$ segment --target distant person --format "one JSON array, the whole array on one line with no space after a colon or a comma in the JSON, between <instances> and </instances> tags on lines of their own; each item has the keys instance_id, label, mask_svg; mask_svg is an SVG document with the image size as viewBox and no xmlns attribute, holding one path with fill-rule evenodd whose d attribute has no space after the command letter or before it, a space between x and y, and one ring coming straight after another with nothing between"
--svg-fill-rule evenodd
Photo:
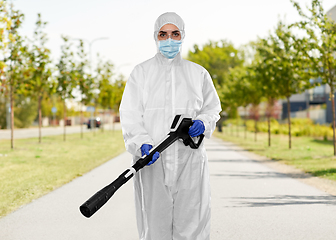
<instances>
[{"instance_id":1,"label":"distant person","mask_svg":"<svg viewBox=\"0 0 336 240\"><path fill-rule=\"evenodd\" d=\"M163 14L156 20L154 28L154 36L158 52L154 57L136 66L130 76L125 88L120 108L121 124L126 148L133 156L134 162L144 154L148 155L151 148L159 143L168 133L175 115L184 114L192 118L194 122L188 132L192 138L204 133L206 138L210 137L215 128L221 110L220 101L208 72L198 64L182 59L181 54L181 49L185 33L183 20L175 13L169 12ZM155 153L149 166L147 166L135 174L134 181L137 223L140 240L206 240L210 238L210 189L207 156L203 144L196 150L186 146L178 140L161 154ZM159 157L160 161L155 162Z\"/></svg>"}]
</instances>

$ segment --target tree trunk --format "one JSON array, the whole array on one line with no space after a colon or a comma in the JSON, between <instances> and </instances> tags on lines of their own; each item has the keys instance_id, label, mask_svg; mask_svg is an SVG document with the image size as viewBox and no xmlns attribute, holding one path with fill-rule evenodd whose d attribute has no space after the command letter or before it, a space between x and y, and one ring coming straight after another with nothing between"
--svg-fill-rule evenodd
<instances>
[{"instance_id":1,"label":"tree trunk","mask_svg":"<svg viewBox=\"0 0 336 240\"><path fill-rule=\"evenodd\" d=\"M307 113L306 117L309 119L310 118L310 114L309 109L310 108L309 103L310 95L309 94L309 90L306 90L306 111L307 109L306 113Z\"/></svg>"},{"instance_id":2,"label":"tree trunk","mask_svg":"<svg viewBox=\"0 0 336 240\"><path fill-rule=\"evenodd\" d=\"M244 125L245 125L244 134L245 140L247 137L247 127L246 123L247 113L246 106L245 108L245 112Z\"/></svg>"},{"instance_id":3,"label":"tree trunk","mask_svg":"<svg viewBox=\"0 0 336 240\"><path fill-rule=\"evenodd\" d=\"M112 117L111 122L111 130L114 130L114 115L112 114L112 110L110 110L110 116Z\"/></svg>"},{"instance_id":4,"label":"tree trunk","mask_svg":"<svg viewBox=\"0 0 336 240\"><path fill-rule=\"evenodd\" d=\"M236 126L237 124L236 129L237 137L239 137L239 121L238 123L239 120L237 115L236 122Z\"/></svg>"},{"instance_id":5,"label":"tree trunk","mask_svg":"<svg viewBox=\"0 0 336 240\"><path fill-rule=\"evenodd\" d=\"M94 104L93 108L94 106L93 117L92 123L91 125L93 133L93 136L95 136L95 131L97 126L96 124L96 120L95 122L97 114L96 112L97 110L96 103L94 103Z\"/></svg>"},{"instance_id":6,"label":"tree trunk","mask_svg":"<svg viewBox=\"0 0 336 240\"><path fill-rule=\"evenodd\" d=\"M39 118L38 116L39 126L39 143L41 143L41 134L42 120L41 105L42 98L43 97L39 96L38 101L38 110Z\"/></svg>"},{"instance_id":7,"label":"tree trunk","mask_svg":"<svg viewBox=\"0 0 336 240\"><path fill-rule=\"evenodd\" d=\"M267 113L268 129L268 146L271 147L271 118L273 114L275 99L274 99L271 97L269 97L268 102L267 110L266 114Z\"/></svg>"},{"instance_id":8,"label":"tree trunk","mask_svg":"<svg viewBox=\"0 0 336 240\"><path fill-rule=\"evenodd\" d=\"M257 142L257 118L255 118L255 142Z\"/></svg>"},{"instance_id":9,"label":"tree trunk","mask_svg":"<svg viewBox=\"0 0 336 240\"><path fill-rule=\"evenodd\" d=\"M332 106L333 123L333 142L334 152L334 156L336 156L336 145L335 128L335 107L334 94L334 90L332 85L330 85L330 89L331 89L330 95Z\"/></svg>"},{"instance_id":10,"label":"tree trunk","mask_svg":"<svg viewBox=\"0 0 336 240\"><path fill-rule=\"evenodd\" d=\"M10 90L10 110L11 108L10 117L11 115L10 119L11 123L10 122L11 126L11 149L14 149L14 92L12 84L11 83Z\"/></svg>"},{"instance_id":11,"label":"tree trunk","mask_svg":"<svg viewBox=\"0 0 336 240\"><path fill-rule=\"evenodd\" d=\"M288 110L287 108L288 112L287 110L288 116L288 124L289 132L288 130L289 138L289 149L291 149L291 124L290 109L290 101L289 97L285 97L287 98L287 106Z\"/></svg>"},{"instance_id":12,"label":"tree trunk","mask_svg":"<svg viewBox=\"0 0 336 240\"><path fill-rule=\"evenodd\" d=\"M81 129L81 139L83 139L83 114L82 107L81 105L80 115L81 115L80 119ZM83 106L83 103L82 104Z\"/></svg>"},{"instance_id":13,"label":"tree trunk","mask_svg":"<svg viewBox=\"0 0 336 240\"><path fill-rule=\"evenodd\" d=\"M113 133L112 131L113 135L115 131L115 115L112 115L112 123L113 127L112 125L113 129Z\"/></svg>"},{"instance_id":14,"label":"tree trunk","mask_svg":"<svg viewBox=\"0 0 336 240\"><path fill-rule=\"evenodd\" d=\"M64 133L63 140L66 141L66 107L65 98L64 100Z\"/></svg>"},{"instance_id":15,"label":"tree trunk","mask_svg":"<svg viewBox=\"0 0 336 240\"><path fill-rule=\"evenodd\" d=\"M270 114L268 114L268 145L270 148L271 144L271 131L270 126L271 128L270 123Z\"/></svg>"},{"instance_id":16,"label":"tree trunk","mask_svg":"<svg viewBox=\"0 0 336 240\"><path fill-rule=\"evenodd\" d=\"M92 127L91 125L93 132L93 136L95 136L96 120L95 122L96 116L96 107L93 113L93 117L92 124L91 123Z\"/></svg>"},{"instance_id":17,"label":"tree trunk","mask_svg":"<svg viewBox=\"0 0 336 240\"><path fill-rule=\"evenodd\" d=\"M103 118L101 122L102 133L103 131L104 133L104 124L103 124L105 121L106 120L105 109L103 109Z\"/></svg>"}]
</instances>

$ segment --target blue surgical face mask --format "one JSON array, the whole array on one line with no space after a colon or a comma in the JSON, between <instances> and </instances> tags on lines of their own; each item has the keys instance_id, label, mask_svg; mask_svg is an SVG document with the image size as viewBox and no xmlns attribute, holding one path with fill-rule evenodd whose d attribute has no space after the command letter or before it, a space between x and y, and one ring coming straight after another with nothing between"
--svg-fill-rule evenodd
<instances>
[{"instance_id":1,"label":"blue surgical face mask","mask_svg":"<svg viewBox=\"0 0 336 240\"><path fill-rule=\"evenodd\" d=\"M173 40L170 38L169 38L166 40L159 41L159 49L163 56L164 56L169 59L173 59L179 52L182 44L182 40Z\"/></svg>"}]
</instances>

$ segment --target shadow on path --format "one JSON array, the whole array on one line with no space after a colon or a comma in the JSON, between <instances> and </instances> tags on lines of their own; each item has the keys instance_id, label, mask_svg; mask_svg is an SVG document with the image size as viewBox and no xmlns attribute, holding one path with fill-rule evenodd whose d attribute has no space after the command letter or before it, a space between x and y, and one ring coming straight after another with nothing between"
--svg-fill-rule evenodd
<instances>
[{"instance_id":1,"label":"shadow on path","mask_svg":"<svg viewBox=\"0 0 336 240\"><path fill-rule=\"evenodd\" d=\"M336 205L336 197L327 195L323 196L318 196L286 195L276 195L269 197L242 197L226 198L226 201L231 200L234 206L225 206L228 207L272 207L288 205L317 205L315 204L322 205Z\"/></svg>"},{"instance_id":2,"label":"shadow on path","mask_svg":"<svg viewBox=\"0 0 336 240\"><path fill-rule=\"evenodd\" d=\"M233 173L228 172L221 174L211 174L211 176L216 177L234 178L245 179L277 179L288 178L303 179L307 179L313 177L309 175L302 173L282 173L270 171L264 172L245 172L241 171L243 172L231 172Z\"/></svg>"},{"instance_id":3,"label":"shadow on path","mask_svg":"<svg viewBox=\"0 0 336 240\"><path fill-rule=\"evenodd\" d=\"M221 148L207 148L206 150L207 152L214 151L229 152L244 152L257 151L262 152L260 151L265 151L265 149L242 149L226 148L227 149Z\"/></svg>"}]
</instances>

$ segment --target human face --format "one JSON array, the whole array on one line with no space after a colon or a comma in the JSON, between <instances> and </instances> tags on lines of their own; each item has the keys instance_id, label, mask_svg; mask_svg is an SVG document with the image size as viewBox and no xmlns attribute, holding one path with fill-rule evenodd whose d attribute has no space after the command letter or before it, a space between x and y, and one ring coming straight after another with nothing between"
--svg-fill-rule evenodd
<instances>
[{"instance_id":1,"label":"human face","mask_svg":"<svg viewBox=\"0 0 336 240\"><path fill-rule=\"evenodd\" d=\"M171 39L176 40L181 40L181 33L177 26L176 26L173 24L165 24L165 25L161 27L157 34L157 37L159 41L166 40L170 37Z\"/></svg>"}]
</instances>

